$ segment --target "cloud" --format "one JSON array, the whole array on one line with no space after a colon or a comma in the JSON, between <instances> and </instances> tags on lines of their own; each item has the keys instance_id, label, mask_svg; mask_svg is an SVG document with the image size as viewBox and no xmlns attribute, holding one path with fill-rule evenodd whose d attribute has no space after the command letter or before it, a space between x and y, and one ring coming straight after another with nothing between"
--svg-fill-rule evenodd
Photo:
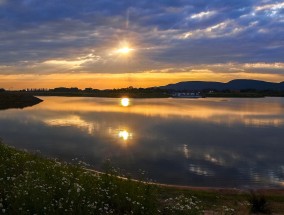
<instances>
[{"instance_id":1,"label":"cloud","mask_svg":"<svg viewBox=\"0 0 284 215\"><path fill-rule=\"evenodd\" d=\"M284 4L283 2L281 3L265 4L260 6L256 6L255 9L256 11L269 10L275 10L273 11L278 10L280 10L284 8Z\"/></svg>"},{"instance_id":2,"label":"cloud","mask_svg":"<svg viewBox=\"0 0 284 215\"><path fill-rule=\"evenodd\" d=\"M243 31L250 26L245 27L241 26L238 26L234 21L230 20L224 20L226 21L208 27L204 29L199 29L192 31L187 32L182 34L179 38L182 39L194 38L196 39L204 37L211 38L232 36L232 35L237 34Z\"/></svg>"},{"instance_id":3,"label":"cloud","mask_svg":"<svg viewBox=\"0 0 284 215\"><path fill-rule=\"evenodd\" d=\"M0 74L54 74L67 72L81 74L85 73L96 74L108 74L143 73L147 71L154 71L164 73L177 73L177 71L209 70L215 73L221 72L230 74L242 71L255 73L266 74L284 75L283 61L284 51L284 24L283 3L275 0L263 1L249 0L245 1L233 0L229 2L220 0L205 1L183 0L172 1L168 0L160 0L154 1L146 0L136 1L94 0L77 1L63 0L59 1L21 0L8 1L0 0ZM113 55L113 50L117 49L121 41L128 41L133 47L133 53L127 57Z\"/></svg>"},{"instance_id":4,"label":"cloud","mask_svg":"<svg viewBox=\"0 0 284 215\"><path fill-rule=\"evenodd\" d=\"M204 11L206 12L202 12L195 14L191 15L190 18L193 19L202 19L206 18L205 19L209 18L217 13L215 12L217 11Z\"/></svg>"},{"instance_id":5,"label":"cloud","mask_svg":"<svg viewBox=\"0 0 284 215\"><path fill-rule=\"evenodd\" d=\"M255 68L270 69L284 69L284 63L254 63L250 64L244 64L244 67L251 68Z\"/></svg>"}]
</instances>

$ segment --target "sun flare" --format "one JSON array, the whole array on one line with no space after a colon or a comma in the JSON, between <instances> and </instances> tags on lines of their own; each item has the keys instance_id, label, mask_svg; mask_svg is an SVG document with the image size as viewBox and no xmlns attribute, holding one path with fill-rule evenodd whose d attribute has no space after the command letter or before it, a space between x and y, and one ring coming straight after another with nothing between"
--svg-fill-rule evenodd
<instances>
[{"instance_id":1,"label":"sun flare","mask_svg":"<svg viewBox=\"0 0 284 215\"><path fill-rule=\"evenodd\" d=\"M131 53L134 49L132 47L129 43L130 42L125 41L121 41L119 45L115 51L115 53L119 54L120 55L127 55L131 54Z\"/></svg>"},{"instance_id":2,"label":"sun flare","mask_svg":"<svg viewBox=\"0 0 284 215\"><path fill-rule=\"evenodd\" d=\"M133 52L133 49L128 47L123 47L119 49L118 48L117 53L124 54L129 54L132 50Z\"/></svg>"}]
</instances>

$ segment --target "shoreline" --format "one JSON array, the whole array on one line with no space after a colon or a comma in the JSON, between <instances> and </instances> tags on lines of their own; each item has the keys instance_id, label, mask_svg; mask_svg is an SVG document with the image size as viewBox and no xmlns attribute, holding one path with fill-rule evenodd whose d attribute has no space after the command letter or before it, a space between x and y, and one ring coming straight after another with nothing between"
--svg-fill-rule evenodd
<instances>
[{"instance_id":1,"label":"shoreline","mask_svg":"<svg viewBox=\"0 0 284 215\"><path fill-rule=\"evenodd\" d=\"M123 97L136 98L178 98L183 99L183 97L176 97L174 96L170 93L150 92L146 93L146 92L141 93L131 92L20 92L20 93L28 95L37 96L50 96L77 97L81 97L114 98L119 98ZM208 98L255 98L276 97L284 97L283 93L276 94L278 93L264 94L266 93L227 93L217 92L215 93L203 93L199 95L201 96L197 98L193 97L189 99Z\"/></svg>"},{"instance_id":2,"label":"shoreline","mask_svg":"<svg viewBox=\"0 0 284 215\"><path fill-rule=\"evenodd\" d=\"M211 192L225 193L236 194L249 194L252 190L253 192L268 193L274 193L275 195L275 192L284 195L284 187L282 188L243 188L223 187L208 187L184 185L168 184L156 182L149 182L141 180L135 179L131 179L117 175L116 177L123 180L131 180L131 181L140 183L149 184L160 187L173 189L184 190L206 191ZM86 170L93 173L101 175L106 175L107 173L88 168L83 168Z\"/></svg>"},{"instance_id":3,"label":"shoreline","mask_svg":"<svg viewBox=\"0 0 284 215\"><path fill-rule=\"evenodd\" d=\"M69 207L69 212L81 214L86 210L93 214L101 214L99 208L94 208L90 202L99 202L105 207L106 205L118 214L126 214L120 211L130 210L129 211L138 209L136 214L140 214L141 209L148 208L149 214L163 214L174 215L177 213L173 209L179 207L181 215L192 214L228 214L224 212L229 210L241 215L250 213L251 203L252 199L257 200L263 198L269 203L264 205L275 214L282 214L284 211L284 190L270 189L250 190L246 190L226 188L218 188L183 186L156 183L120 177L115 174L109 174L90 169L83 166L65 162L30 151L25 151L3 144L0 140L0 158L2 171L0 171L0 198L2 193L8 196L2 203L2 207L10 214L19 214L23 205L26 205L25 209L28 211L32 208L39 214L44 206L53 214ZM65 200L60 202L53 202L58 198ZM129 194L133 202L129 206ZM26 198L27 194L32 195L34 198ZM185 208L186 203L194 207ZM137 209L137 202L139 202L139 208ZM86 205L86 197L89 203ZM69 204L72 199L73 204ZM67 203L62 205L63 202Z\"/></svg>"},{"instance_id":4,"label":"shoreline","mask_svg":"<svg viewBox=\"0 0 284 215\"><path fill-rule=\"evenodd\" d=\"M99 171L95 169L87 168L83 166L81 166L82 169L94 174L101 175L106 175L113 176L119 179L125 180L130 180L130 181L139 183L152 185L164 188L183 190L205 191L212 192L218 192L236 194L246 194L252 191L264 193L276 193L283 194L284 196L284 187L274 188L273 187L269 188L260 187L258 188L254 187L250 188L224 187L198 186L185 185L171 184L155 182L141 180L133 178L129 178L122 176L113 174L109 174L105 172ZM2 142L1 143L2 139L0 137L0 145L4 145L15 150L26 153L30 155L34 155L47 160L54 161L58 159L59 158L45 156L44 154L31 151L24 149L19 149L13 146L10 146ZM67 163L67 164L72 166L76 166L76 164L70 163L66 161L62 160L57 161L63 163Z\"/></svg>"},{"instance_id":5,"label":"shoreline","mask_svg":"<svg viewBox=\"0 0 284 215\"><path fill-rule=\"evenodd\" d=\"M274 96L270 95L258 96L245 96L239 95L241 96L220 95L204 96L196 98L194 97L184 97L162 96L158 97L160 96L142 96L144 97L138 96L125 95L111 96L112 95L108 96L90 95L70 94L46 94L34 94L34 96L39 97L76 97L95 98L120 98L127 97L131 99L189 99L193 100L205 98L225 98L223 99L232 98L243 98L252 99L271 98L284 98L284 96Z\"/></svg>"}]
</instances>

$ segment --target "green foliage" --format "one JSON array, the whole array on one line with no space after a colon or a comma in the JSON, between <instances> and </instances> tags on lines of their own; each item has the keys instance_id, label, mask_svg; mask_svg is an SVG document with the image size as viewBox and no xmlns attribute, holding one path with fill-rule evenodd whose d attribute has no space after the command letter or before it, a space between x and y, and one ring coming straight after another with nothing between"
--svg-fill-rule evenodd
<instances>
[{"instance_id":1,"label":"green foliage","mask_svg":"<svg viewBox=\"0 0 284 215\"><path fill-rule=\"evenodd\" d=\"M171 198L158 198L158 188L152 184L118 177L116 172L108 165L106 165L106 174L101 174L90 171L79 165L73 165L48 159L9 147L0 143L0 213L5 214L96 214L135 214L139 215L172 214L202 214L201 202L196 197L188 195L184 195Z\"/></svg>"},{"instance_id":2,"label":"green foliage","mask_svg":"<svg viewBox=\"0 0 284 215\"><path fill-rule=\"evenodd\" d=\"M126 215L130 214L145 215L171 215L202 214L206 211L227 215L236 214L239 208L245 206L244 210L240 214L246 211L247 205L242 203L245 198L237 195L229 195L223 200L219 198L215 192L184 190L171 188L159 187L150 183L142 182L118 177L117 173L113 170L109 164L106 165L105 174L101 174L87 170L82 165L73 165L44 158L3 145L0 140L0 214L95 214L99 215L108 214ZM269 213L270 211L265 198L255 195L251 195L250 202L251 208L251 212L264 213ZM232 202L236 202L234 208Z\"/></svg>"},{"instance_id":3,"label":"green foliage","mask_svg":"<svg viewBox=\"0 0 284 215\"><path fill-rule=\"evenodd\" d=\"M53 160L44 159L38 156L16 150L1 144L0 149L0 213L17 214L61 214L65 213L80 214L157 214L157 207L154 186L129 180L121 179L112 174L96 174L85 170L81 167L57 162Z\"/></svg>"}]
</instances>

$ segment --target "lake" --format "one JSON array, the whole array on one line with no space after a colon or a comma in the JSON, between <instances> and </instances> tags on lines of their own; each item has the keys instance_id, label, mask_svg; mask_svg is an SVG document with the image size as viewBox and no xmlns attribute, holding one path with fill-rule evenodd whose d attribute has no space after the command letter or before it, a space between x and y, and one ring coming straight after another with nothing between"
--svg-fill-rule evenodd
<instances>
[{"instance_id":1,"label":"lake","mask_svg":"<svg viewBox=\"0 0 284 215\"><path fill-rule=\"evenodd\" d=\"M170 184L209 187L260 188L284 188L284 98L236 98L164 99L131 99L129 106L122 106L119 98L51 97L39 97L45 101L38 105L21 110L17 109L4 110L0 111L0 136L6 144L22 149L37 151L46 156L68 161L79 160L90 164L92 169L103 170L105 163L109 162L123 174L139 179L150 179L156 182Z\"/></svg>"}]
</instances>

